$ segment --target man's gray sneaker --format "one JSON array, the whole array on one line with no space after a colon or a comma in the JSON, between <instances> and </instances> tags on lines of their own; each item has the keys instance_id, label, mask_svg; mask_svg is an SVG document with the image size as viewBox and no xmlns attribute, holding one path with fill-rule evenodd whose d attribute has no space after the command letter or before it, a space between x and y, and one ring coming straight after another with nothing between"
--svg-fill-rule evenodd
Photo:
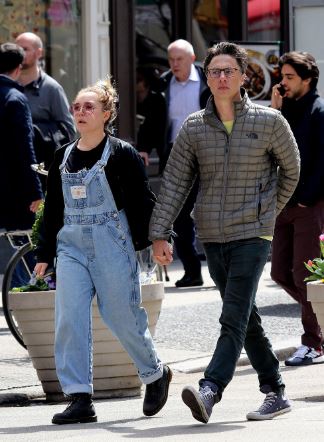
<instances>
[{"instance_id":1,"label":"man's gray sneaker","mask_svg":"<svg viewBox=\"0 0 324 442\"><path fill-rule=\"evenodd\" d=\"M268 386L263 386L260 390L267 394L264 401L258 410L250 412L246 416L248 420L265 420L272 419L277 416L284 413L291 411L291 405L288 399L284 395L282 391L277 392L269 391L272 389Z\"/></svg>"},{"instance_id":2,"label":"man's gray sneaker","mask_svg":"<svg viewBox=\"0 0 324 442\"><path fill-rule=\"evenodd\" d=\"M211 415L213 407L215 403L219 402L220 398L218 394L211 389L209 385L204 385L199 388L199 391L196 391L193 387L189 386L184 387L182 394L182 399L185 404L190 408L192 415L195 419L203 423L207 423Z\"/></svg>"}]
</instances>

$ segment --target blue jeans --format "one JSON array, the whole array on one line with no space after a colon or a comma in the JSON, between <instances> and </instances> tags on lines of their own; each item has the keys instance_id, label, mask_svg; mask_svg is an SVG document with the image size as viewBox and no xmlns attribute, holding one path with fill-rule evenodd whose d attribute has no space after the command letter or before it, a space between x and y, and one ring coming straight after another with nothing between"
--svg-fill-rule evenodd
<instances>
[{"instance_id":1,"label":"blue jeans","mask_svg":"<svg viewBox=\"0 0 324 442\"><path fill-rule=\"evenodd\" d=\"M234 241L226 243L205 243L204 247L210 274L220 292L223 302L222 312L219 320L221 324L221 332L212 358L204 374L205 378L200 381L201 385L207 380L216 384L220 395L233 377L236 365L243 347L244 346L251 363L258 375L260 387L264 385L270 385L274 391L284 387L279 370L279 363L273 351L270 343L264 332L261 321L255 301L258 283L269 253L270 242L260 238L250 238L252 239Z\"/></svg>"}]
</instances>

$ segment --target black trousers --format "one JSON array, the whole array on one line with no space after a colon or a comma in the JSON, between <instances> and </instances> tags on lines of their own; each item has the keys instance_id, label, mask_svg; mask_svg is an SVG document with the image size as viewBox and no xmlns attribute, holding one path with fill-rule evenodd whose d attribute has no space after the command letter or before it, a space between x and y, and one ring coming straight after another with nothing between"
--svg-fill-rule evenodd
<instances>
[{"instance_id":1,"label":"black trousers","mask_svg":"<svg viewBox=\"0 0 324 442\"><path fill-rule=\"evenodd\" d=\"M185 275L194 278L201 276L201 265L196 246L196 231L194 221L190 215L193 209L197 196L199 184L199 179L197 178L193 186L184 205L175 222L173 227L178 236L174 240L177 254L183 265L184 269Z\"/></svg>"}]
</instances>

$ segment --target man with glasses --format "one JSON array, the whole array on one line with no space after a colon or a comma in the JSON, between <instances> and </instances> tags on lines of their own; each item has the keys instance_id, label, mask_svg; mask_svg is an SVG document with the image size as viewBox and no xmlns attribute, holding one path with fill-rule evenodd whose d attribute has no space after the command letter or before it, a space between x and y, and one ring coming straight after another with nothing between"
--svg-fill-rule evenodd
<instances>
[{"instance_id":1,"label":"man with glasses","mask_svg":"<svg viewBox=\"0 0 324 442\"><path fill-rule=\"evenodd\" d=\"M299 155L295 140L287 122L278 111L252 103L243 88L247 63L247 53L243 48L233 43L223 42L209 49L204 65L208 84L212 93L205 109L189 116L184 123L175 142L166 167L158 200L151 219L150 238L153 242L153 254L158 263L165 265L172 261L172 252L168 242L172 229L172 224L199 172L200 186L194 210L194 217L199 237L204 247L210 274L220 292L223 302L222 312L220 317L221 329L214 354L199 384L199 392L190 386L184 388L182 398L196 420L207 423L211 415L214 404L220 401L224 390L233 377L236 365L243 347L258 375L261 392L267 396L259 409L248 413L247 418L253 420L271 419L290 410L290 404L284 393L284 386L279 370L279 363L264 332L255 300L258 282L267 259L276 216L283 208L297 185L299 174Z\"/></svg>"}]
</instances>

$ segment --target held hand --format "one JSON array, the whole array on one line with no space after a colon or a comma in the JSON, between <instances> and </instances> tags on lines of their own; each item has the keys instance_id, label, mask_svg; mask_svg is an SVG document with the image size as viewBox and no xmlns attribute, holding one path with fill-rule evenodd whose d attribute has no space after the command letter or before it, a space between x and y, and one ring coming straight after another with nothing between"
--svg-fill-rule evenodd
<instances>
[{"instance_id":1,"label":"held hand","mask_svg":"<svg viewBox=\"0 0 324 442\"><path fill-rule=\"evenodd\" d=\"M36 213L38 209L40 204L41 204L43 200L41 199L39 200L34 201L30 204L29 208L31 212Z\"/></svg>"},{"instance_id":2,"label":"held hand","mask_svg":"<svg viewBox=\"0 0 324 442\"><path fill-rule=\"evenodd\" d=\"M280 86L280 84L278 84L273 86L272 90L271 103L271 107L275 109L281 109L282 105L282 102L283 98L280 94L278 90Z\"/></svg>"},{"instance_id":3,"label":"held hand","mask_svg":"<svg viewBox=\"0 0 324 442\"><path fill-rule=\"evenodd\" d=\"M34 271L36 275L36 277L41 278L43 277L48 266L48 263L37 263L34 269Z\"/></svg>"},{"instance_id":4,"label":"held hand","mask_svg":"<svg viewBox=\"0 0 324 442\"><path fill-rule=\"evenodd\" d=\"M153 242L153 258L155 262L161 265L166 265L170 264L173 260L173 250L172 245L165 240L157 240Z\"/></svg>"},{"instance_id":5,"label":"held hand","mask_svg":"<svg viewBox=\"0 0 324 442\"><path fill-rule=\"evenodd\" d=\"M144 151L140 152L139 153L139 154L142 158L144 162L145 166L149 166L149 156L147 152L142 152Z\"/></svg>"}]
</instances>

